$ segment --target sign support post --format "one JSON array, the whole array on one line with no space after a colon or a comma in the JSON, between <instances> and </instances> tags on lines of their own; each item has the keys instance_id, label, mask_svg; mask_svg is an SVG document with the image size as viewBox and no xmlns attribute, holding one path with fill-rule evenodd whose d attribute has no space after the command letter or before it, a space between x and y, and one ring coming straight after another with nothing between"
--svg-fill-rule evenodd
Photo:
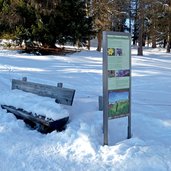
<instances>
[{"instance_id":1,"label":"sign support post","mask_svg":"<svg viewBox=\"0 0 171 171\"><path fill-rule=\"evenodd\" d=\"M104 33L103 31L103 125L104 141L104 145L108 145L108 120L110 119L114 119L122 117L128 117L128 133L127 138L131 138L131 44L130 34L129 33L117 32L109 32L105 31Z\"/></svg>"}]
</instances>

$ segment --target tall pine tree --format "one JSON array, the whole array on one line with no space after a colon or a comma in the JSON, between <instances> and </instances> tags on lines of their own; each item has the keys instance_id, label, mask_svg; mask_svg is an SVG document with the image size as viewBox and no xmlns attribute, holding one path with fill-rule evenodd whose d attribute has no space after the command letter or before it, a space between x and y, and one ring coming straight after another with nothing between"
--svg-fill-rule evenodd
<instances>
[{"instance_id":1,"label":"tall pine tree","mask_svg":"<svg viewBox=\"0 0 171 171\"><path fill-rule=\"evenodd\" d=\"M47 0L42 1L38 0L9 0L11 1L5 0L1 0L0 3L1 12L0 21L0 27L5 31L4 27L10 27L11 31L15 31L16 38L20 39L22 41L28 42L33 42L35 41L41 43L45 47L55 47L55 42L63 44L69 41L75 44L79 44L86 41L91 33L92 28L92 24L91 18L87 16L86 9L86 3L81 0L62 0L64 1L56 0L51 1ZM4 19L7 18L7 20Z\"/></svg>"}]
</instances>

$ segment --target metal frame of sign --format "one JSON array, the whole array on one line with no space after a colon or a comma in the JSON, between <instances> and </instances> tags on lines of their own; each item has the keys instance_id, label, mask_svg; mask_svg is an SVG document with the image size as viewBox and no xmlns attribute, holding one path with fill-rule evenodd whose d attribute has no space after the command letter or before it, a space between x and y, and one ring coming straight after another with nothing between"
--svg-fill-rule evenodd
<instances>
[{"instance_id":1,"label":"metal frame of sign","mask_svg":"<svg viewBox=\"0 0 171 171\"><path fill-rule=\"evenodd\" d=\"M127 138L131 138L131 35L128 33L118 32L104 31L103 34L103 123L104 141L104 145L108 145L108 120L123 117L128 117L128 134ZM125 105L123 109L122 105Z\"/></svg>"}]
</instances>

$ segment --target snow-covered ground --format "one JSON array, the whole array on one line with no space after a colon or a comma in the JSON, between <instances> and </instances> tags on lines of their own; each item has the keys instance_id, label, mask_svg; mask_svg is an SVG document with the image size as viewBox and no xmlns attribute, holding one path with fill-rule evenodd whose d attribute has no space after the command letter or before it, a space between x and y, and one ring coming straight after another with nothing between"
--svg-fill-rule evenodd
<instances>
[{"instance_id":1,"label":"snow-covered ground","mask_svg":"<svg viewBox=\"0 0 171 171\"><path fill-rule=\"evenodd\" d=\"M61 106L60 112L62 111L69 113L70 117L70 121L65 131L61 132L55 132L45 135L40 133L35 130L31 130L25 125L23 121L16 119L13 114L7 113L0 108L0 171L73 171L77 170L90 171L171 171L171 88L171 54L168 54L159 49L145 49L144 56L136 56L136 50L132 48L132 139L126 139L127 135L127 118L122 118L109 121L109 146L103 146L103 118L102 111L98 111L98 96L102 94L102 53L94 51L83 51L75 54L64 56L38 56L22 54L16 51L0 50L0 102L9 101L17 101L18 93L9 96L11 85L11 78L21 79L23 77L27 77L29 81L54 85L58 82L63 82L64 87L76 89L76 93L72 107ZM53 104L51 104L45 108L46 113L50 107L52 108ZM40 107L35 105L35 110L40 110ZM29 100L28 106L32 105Z\"/></svg>"}]
</instances>

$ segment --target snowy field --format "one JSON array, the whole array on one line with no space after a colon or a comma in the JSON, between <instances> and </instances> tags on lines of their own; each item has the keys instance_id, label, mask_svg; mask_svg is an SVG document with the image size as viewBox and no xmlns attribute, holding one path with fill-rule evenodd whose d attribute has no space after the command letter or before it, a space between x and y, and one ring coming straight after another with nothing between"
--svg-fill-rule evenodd
<instances>
[{"instance_id":1,"label":"snowy field","mask_svg":"<svg viewBox=\"0 0 171 171\"><path fill-rule=\"evenodd\" d=\"M40 133L35 130L31 130L25 125L23 121L16 119L13 114L7 113L0 108L0 171L171 171L171 78L171 54L167 54L159 49L145 49L144 56L136 56L137 51L132 48L132 139L126 139L127 135L127 118L122 118L109 121L109 146L103 146L103 129L102 131L103 118L102 111L98 111L98 96L102 94L102 53L94 51L84 51L70 55L64 56L38 56L22 54L16 51L0 50L0 103L5 103L4 101L18 102L19 98L18 92L11 94L11 82L12 78L20 79L23 77L27 77L29 81L54 85L61 81L67 88L76 89L76 93L72 107L60 106L59 112L70 115L70 121L65 131L61 132L55 132L45 135ZM47 113L54 106L51 104L47 105L45 109L42 109L29 101L25 107L33 105L35 110L43 110Z\"/></svg>"}]
</instances>

